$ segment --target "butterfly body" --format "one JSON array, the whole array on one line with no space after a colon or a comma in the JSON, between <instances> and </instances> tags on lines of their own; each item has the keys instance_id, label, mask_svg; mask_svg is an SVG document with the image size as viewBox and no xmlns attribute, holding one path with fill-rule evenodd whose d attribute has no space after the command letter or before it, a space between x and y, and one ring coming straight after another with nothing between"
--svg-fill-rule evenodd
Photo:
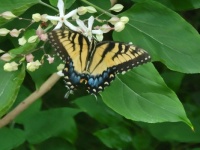
<instances>
[{"instance_id":1,"label":"butterfly body","mask_svg":"<svg viewBox=\"0 0 200 150\"><path fill-rule=\"evenodd\" d=\"M65 64L65 68L63 69L64 79L66 83L68 88L73 91L79 87L79 85L83 83L86 84L87 91L92 94L96 94L101 91L103 91L105 87L110 85L111 81L115 80L115 75L119 73L124 73L128 70L132 69L132 68L144 63L150 61L150 57L148 53L142 49L130 44L125 44L121 42L106 41L100 42L93 40L91 42L83 35L79 33L68 30L56 30L48 33L48 37L50 42L57 52L58 56L63 60Z\"/></svg>"}]
</instances>

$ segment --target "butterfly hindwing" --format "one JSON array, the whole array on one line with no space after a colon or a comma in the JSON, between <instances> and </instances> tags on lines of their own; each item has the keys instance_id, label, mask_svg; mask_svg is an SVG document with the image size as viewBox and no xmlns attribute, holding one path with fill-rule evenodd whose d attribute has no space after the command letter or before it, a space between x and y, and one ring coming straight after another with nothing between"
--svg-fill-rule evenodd
<instances>
[{"instance_id":1,"label":"butterfly hindwing","mask_svg":"<svg viewBox=\"0 0 200 150\"><path fill-rule=\"evenodd\" d=\"M48 35L50 42L53 46L58 54L65 63L65 67L63 70L64 75L64 79L69 89L72 90L77 89L80 83L86 83L87 91L92 94L96 94L101 91L103 91L105 87L110 85L111 81L113 81L117 73L123 73L139 65L150 61L150 57L148 53L142 49L135 46L131 44L127 44L120 42L109 41L97 42L93 40L89 42L88 38L81 34L82 33L75 32L68 30L56 30L48 33Z\"/></svg>"},{"instance_id":2,"label":"butterfly hindwing","mask_svg":"<svg viewBox=\"0 0 200 150\"><path fill-rule=\"evenodd\" d=\"M90 74L88 78L88 83L87 85L90 92L91 93L98 93L99 91L103 91L103 89L107 86L109 86L111 81L114 80L116 72L117 73L124 73L128 70L132 69L132 68L147 62L150 61L150 57L148 53L142 49L130 44L126 44L119 42L106 41L104 42L98 42L96 46L92 56L90 57L92 58L89 65L88 72L90 72Z\"/></svg>"},{"instance_id":3,"label":"butterfly hindwing","mask_svg":"<svg viewBox=\"0 0 200 150\"><path fill-rule=\"evenodd\" d=\"M57 53L58 56L63 60L65 64L65 68L63 69L64 77L65 82L70 90L73 90L77 88L80 83L82 78L83 78L83 71L84 73L86 67L89 49L89 42L87 38L81 34L77 33L78 32L73 32L69 30L56 30L49 33L48 32L48 37L51 44L55 49Z\"/></svg>"}]
</instances>

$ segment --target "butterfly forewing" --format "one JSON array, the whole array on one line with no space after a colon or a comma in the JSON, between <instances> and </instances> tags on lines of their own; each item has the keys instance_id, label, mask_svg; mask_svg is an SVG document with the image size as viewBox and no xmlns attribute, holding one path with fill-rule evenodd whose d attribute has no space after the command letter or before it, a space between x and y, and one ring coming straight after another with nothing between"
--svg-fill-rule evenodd
<instances>
[{"instance_id":1,"label":"butterfly forewing","mask_svg":"<svg viewBox=\"0 0 200 150\"><path fill-rule=\"evenodd\" d=\"M101 91L103 91L106 86L109 86L111 81L115 79L115 74L119 73L123 73L130 69L146 62L150 61L150 57L146 51L133 45L110 41L98 42L94 40L90 42L86 37L79 33L68 30L56 30L48 33L48 35L50 42L53 46L61 58L65 63L65 68L62 70L65 76L64 78L69 89L72 90L77 89L80 83L85 83L88 92L92 94L96 94Z\"/></svg>"},{"instance_id":2,"label":"butterfly forewing","mask_svg":"<svg viewBox=\"0 0 200 150\"><path fill-rule=\"evenodd\" d=\"M98 75L102 73L102 70L105 71L112 68L116 70L117 73L121 73L126 71L141 64L145 63L149 61L150 61L150 57L148 53L142 49L135 46L134 45L126 44L118 42L101 42L97 44L96 47L95 51L92 57L93 58L89 66L89 72L93 75Z\"/></svg>"},{"instance_id":3,"label":"butterfly forewing","mask_svg":"<svg viewBox=\"0 0 200 150\"><path fill-rule=\"evenodd\" d=\"M51 43L54 47L60 57L64 60L69 57L72 61L75 69L78 73L82 73L85 69L87 64L88 54L89 51L88 51L90 43L86 37L76 32L73 32L69 30L56 30L49 33L48 34L49 39Z\"/></svg>"}]
</instances>

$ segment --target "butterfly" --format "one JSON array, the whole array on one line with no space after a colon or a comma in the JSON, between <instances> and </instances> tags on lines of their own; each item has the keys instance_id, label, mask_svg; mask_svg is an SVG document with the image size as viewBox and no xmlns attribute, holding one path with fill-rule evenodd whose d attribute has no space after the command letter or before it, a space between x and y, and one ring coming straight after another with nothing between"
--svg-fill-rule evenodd
<instances>
[{"instance_id":1,"label":"butterfly","mask_svg":"<svg viewBox=\"0 0 200 150\"><path fill-rule=\"evenodd\" d=\"M69 30L55 30L48 33L48 38L52 47L54 47L56 51L58 56L63 60L65 64L65 68L63 69L64 79L65 82L70 91L73 91L79 88L79 85L83 83L85 84L88 92L95 95L99 92L104 90L105 87L110 85L111 81L115 79L116 74L120 73L124 73L132 68L150 61L150 55L144 50L138 47L131 44L126 44L122 42L106 41L98 42L94 39L90 42L87 37L86 37L80 33Z\"/></svg>"}]
</instances>

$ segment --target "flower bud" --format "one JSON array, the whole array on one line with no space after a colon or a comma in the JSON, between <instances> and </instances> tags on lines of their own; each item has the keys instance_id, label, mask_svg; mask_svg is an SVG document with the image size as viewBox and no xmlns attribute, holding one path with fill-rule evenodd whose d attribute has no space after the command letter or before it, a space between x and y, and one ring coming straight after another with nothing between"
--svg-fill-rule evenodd
<instances>
[{"instance_id":1,"label":"flower bud","mask_svg":"<svg viewBox=\"0 0 200 150\"><path fill-rule=\"evenodd\" d=\"M117 12L119 12L125 7L123 5L119 4L115 4L114 6L109 9L110 10Z\"/></svg>"},{"instance_id":2,"label":"flower bud","mask_svg":"<svg viewBox=\"0 0 200 150\"><path fill-rule=\"evenodd\" d=\"M38 13L36 13L32 15L32 19L36 22L39 22L41 19L41 15Z\"/></svg>"},{"instance_id":3,"label":"flower bud","mask_svg":"<svg viewBox=\"0 0 200 150\"><path fill-rule=\"evenodd\" d=\"M63 77L64 75L62 70L60 71L58 71L57 74L58 76Z\"/></svg>"},{"instance_id":4,"label":"flower bud","mask_svg":"<svg viewBox=\"0 0 200 150\"><path fill-rule=\"evenodd\" d=\"M36 42L36 41L38 37L36 34L35 36L33 36L29 37L28 42L28 43L32 43Z\"/></svg>"},{"instance_id":5,"label":"flower bud","mask_svg":"<svg viewBox=\"0 0 200 150\"><path fill-rule=\"evenodd\" d=\"M49 20L46 18L47 16L47 14L44 14L42 15L41 16L41 21L46 22Z\"/></svg>"},{"instance_id":6,"label":"flower bud","mask_svg":"<svg viewBox=\"0 0 200 150\"><path fill-rule=\"evenodd\" d=\"M39 38L41 39L39 40L45 41L49 38L48 37L46 33L45 34L41 34Z\"/></svg>"},{"instance_id":7,"label":"flower bud","mask_svg":"<svg viewBox=\"0 0 200 150\"><path fill-rule=\"evenodd\" d=\"M6 51L4 51L0 49L0 53L4 53Z\"/></svg>"},{"instance_id":8,"label":"flower bud","mask_svg":"<svg viewBox=\"0 0 200 150\"><path fill-rule=\"evenodd\" d=\"M80 19L78 18L80 17L76 14L72 16L72 20Z\"/></svg>"},{"instance_id":9,"label":"flower bud","mask_svg":"<svg viewBox=\"0 0 200 150\"><path fill-rule=\"evenodd\" d=\"M40 35L44 33L44 31L41 27L40 25L39 25L36 31L36 33L38 36L38 37L42 36Z\"/></svg>"},{"instance_id":10,"label":"flower bud","mask_svg":"<svg viewBox=\"0 0 200 150\"><path fill-rule=\"evenodd\" d=\"M0 36L5 36L11 31L5 28L1 28L0 31Z\"/></svg>"},{"instance_id":11,"label":"flower bud","mask_svg":"<svg viewBox=\"0 0 200 150\"><path fill-rule=\"evenodd\" d=\"M107 24L105 24L101 26L100 29L101 31L102 29L103 33L108 33L111 29L111 27Z\"/></svg>"},{"instance_id":12,"label":"flower bud","mask_svg":"<svg viewBox=\"0 0 200 150\"><path fill-rule=\"evenodd\" d=\"M3 54L0 58L1 60L6 61L10 61L13 57L8 53Z\"/></svg>"},{"instance_id":13,"label":"flower bud","mask_svg":"<svg viewBox=\"0 0 200 150\"><path fill-rule=\"evenodd\" d=\"M25 56L27 62L33 62L34 57L31 53Z\"/></svg>"},{"instance_id":14,"label":"flower bud","mask_svg":"<svg viewBox=\"0 0 200 150\"><path fill-rule=\"evenodd\" d=\"M10 31L10 35L13 37L18 37L20 33L21 30L14 29Z\"/></svg>"},{"instance_id":15,"label":"flower bud","mask_svg":"<svg viewBox=\"0 0 200 150\"><path fill-rule=\"evenodd\" d=\"M96 34L96 38L98 41L102 41L103 39L103 34Z\"/></svg>"},{"instance_id":16,"label":"flower bud","mask_svg":"<svg viewBox=\"0 0 200 150\"><path fill-rule=\"evenodd\" d=\"M31 71L32 72L39 68L39 67L41 64L38 60L34 62L31 62L27 63L27 70Z\"/></svg>"},{"instance_id":17,"label":"flower bud","mask_svg":"<svg viewBox=\"0 0 200 150\"><path fill-rule=\"evenodd\" d=\"M23 45L27 42L24 36L18 39L18 41L19 45Z\"/></svg>"},{"instance_id":18,"label":"flower bud","mask_svg":"<svg viewBox=\"0 0 200 150\"><path fill-rule=\"evenodd\" d=\"M5 71L9 71L9 72L18 70L18 64L15 62L10 62L12 63L7 63L4 65L4 69Z\"/></svg>"},{"instance_id":19,"label":"flower bud","mask_svg":"<svg viewBox=\"0 0 200 150\"><path fill-rule=\"evenodd\" d=\"M126 24L129 20L129 18L125 16L124 16L120 18L120 21L125 23Z\"/></svg>"},{"instance_id":20,"label":"flower bud","mask_svg":"<svg viewBox=\"0 0 200 150\"><path fill-rule=\"evenodd\" d=\"M94 7L90 6L88 6L86 7L87 11L87 12L92 13L98 12L97 11Z\"/></svg>"},{"instance_id":21,"label":"flower bud","mask_svg":"<svg viewBox=\"0 0 200 150\"><path fill-rule=\"evenodd\" d=\"M64 64L60 64L57 66L57 70L60 71L64 69L65 65Z\"/></svg>"},{"instance_id":22,"label":"flower bud","mask_svg":"<svg viewBox=\"0 0 200 150\"><path fill-rule=\"evenodd\" d=\"M118 21L119 23L119 18L115 16L113 17L109 20L107 21L109 22L113 25L115 25Z\"/></svg>"},{"instance_id":23,"label":"flower bud","mask_svg":"<svg viewBox=\"0 0 200 150\"><path fill-rule=\"evenodd\" d=\"M47 59L50 65L51 64L54 62L54 57L51 57L49 54Z\"/></svg>"},{"instance_id":24,"label":"flower bud","mask_svg":"<svg viewBox=\"0 0 200 150\"><path fill-rule=\"evenodd\" d=\"M114 30L118 32L122 31L125 27L125 24L122 22L121 21L117 22L114 26Z\"/></svg>"},{"instance_id":25,"label":"flower bud","mask_svg":"<svg viewBox=\"0 0 200 150\"><path fill-rule=\"evenodd\" d=\"M8 11L7 11L3 13L2 12L1 16L6 19L9 20L16 17L12 12Z\"/></svg>"},{"instance_id":26,"label":"flower bud","mask_svg":"<svg viewBox=\"0 0 200 150\"><path fill-rule=\"evenodd\" d=\"M57 25L58 22L55 20L50 20L53 25Z\"/></svg>"},{"instance_id":27,"label":"flower bud","mask_svg":"<svg viewBox=\"0 0 200 150\"><path fill-rule=\"evenodd\" d=\"M79 7L77 10L77 12L79 15L83 15L87 12L87 8L83 6Z\"/></svg>"}]
</instances>

